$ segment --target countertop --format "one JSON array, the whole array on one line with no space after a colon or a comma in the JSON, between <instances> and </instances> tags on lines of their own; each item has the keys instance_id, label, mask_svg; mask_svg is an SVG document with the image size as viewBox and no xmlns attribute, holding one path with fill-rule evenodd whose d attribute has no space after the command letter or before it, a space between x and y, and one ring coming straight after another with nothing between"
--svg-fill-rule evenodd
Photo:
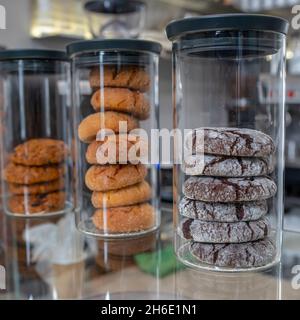
<instances>
[{"instance_id":1,"label":"countertop","mask_svg":"<svg viewBox=\"0 0 300 320\"><path fill-rule=\"evenodd\" d=\"M0 291L0 299L143 299L270 299L300 299L300 233L294 232L284 232L282 263L265 272L238 273L234 274L202 271L184 268L174 259L175 263L168 265L166 275L161 276L161 271L166 269L166 262L160 253L162 248L170 247L172 242L171 212L167 207L163 212L163 221L161 230L144 240L127 247L121 241L115 245L91 239L84 239L84 254L83 258L73 262L56 262L47 254L33 250L32 243L21 243L21 239L12 235L6 237L1 264L6 265L7 281L7 291ZM138 260L132 256L135 250L139 251L156 252L153 256L154 261L150 261L154 266L151 274L141 270ZM44 248L44 252L50 252Z\"/></svg>"}]
</instances>

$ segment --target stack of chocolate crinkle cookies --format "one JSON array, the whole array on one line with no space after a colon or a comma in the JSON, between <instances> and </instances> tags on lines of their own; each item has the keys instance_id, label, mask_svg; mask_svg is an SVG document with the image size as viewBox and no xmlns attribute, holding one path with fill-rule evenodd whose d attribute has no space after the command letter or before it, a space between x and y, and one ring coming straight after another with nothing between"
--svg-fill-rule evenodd
<instances>
[{"instance_id":1,"label":"stack of chocolate crinkle cookies","mask_svg":"<svg viewBox=\"0 0 300 320\"><path fill-rule=\"evenodd\" d=\"M39 138L35 139L30 139L16 147L10 156L4 172L4 176L7 183L8 199L8 210L14 214L45 214L60 211L65 208L66 198L65 190L66 186L65 176L66 170L66 162L68 154L67 148L64 142L60 140L44 138Z\"/></svg>"},{"instance_id":2,"label":"stack of chocolate crinkle cookies","mask_svg":"<svg viewBox=\"0 0 300 320\"><path fill-rule=\"evenodd\" d=\"M218 267L241 268L247 268L263 266L271 262L275 253L274 243L270 238L270 223L267 215L269 211L268 204L277 191L276 183L269 177L275 168L273 157L275 150L274 142L271 137L263 133L252 129L222 128L200 128L194 130L186 141L186 147L191 151L185 159L182 169L189 177L183 185L183 198L179 204L179 211L183 219L178 230L181 236L190 241L189 248L192 255L201 262ZM202 139L196 139L197 135L202 136Z\"/></svg>"},{"instance_id":3,"label":"stack of chocolate crinkle cookies","mask_svg":"<svg viewBox=\"0 0 300 320\"><path fill-rule=\"evenodd\" d=\"M92 204L96 208L92 220L96 228L107 233L128 233L141 231L151 228L154 224L154 209L148 202L151 197L151 188L146 180L147 170L146 166L140 163L132 164L133 163L120 164L119 148L120 144L126 145L125 152L129 152L136 142L129 140L127 133L134 129L139 128L139 121L148 119L150 111L150 104L146 94L150 87L150 77L143 68L136 66L125 66L119 67L107 64L101 71L101 78L99 66L91 69L89 81L92 89L91 104L95 112L83 119L79 125L78 132L79 138L82 142L89 143L86 154L86 160L91 166L87 171L85 177L86 186L92 191ZM107 158L108 154L98 152L102 144L109 142L115 143L116 151L115 163ZM98 139L100 130L112 130L115 134L115 140L110 140L109 135ZM127 124L127 132L120 132L120 122Z\"/></svg>"}]
</instances>

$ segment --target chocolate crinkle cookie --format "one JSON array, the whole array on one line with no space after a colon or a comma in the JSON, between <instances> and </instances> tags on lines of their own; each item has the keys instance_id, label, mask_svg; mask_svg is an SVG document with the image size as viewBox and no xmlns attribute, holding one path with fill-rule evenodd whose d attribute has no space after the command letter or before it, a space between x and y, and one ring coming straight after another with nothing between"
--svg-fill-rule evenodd
<instances>
[{"instance_id":1,"label":"chocolate crinkle cookie","mask_svg":"<svg viewBox=\"0 0 300 320\"><path fill-rule=\"evenodd\" d=\"M190 239L198 242L211 243L241 243L245 242L258 240L266 237L269 233L270 225L268 219L265 217L255 221L227 223L223 222L210 222L198 220L189 219L183 220L181 228L182 236L186 239Z\"/></svg>"},{"instance_id":2,"label":"chocolate crinkle cookie","mask_svg":"<svg viewBox=\"0 0 300 320\"><path fill-rule=\"evenodd\" d=\"M231 177L239 177L260 176L269 174L275 169L271 162L267 158L247 157L230 157L226 156L204 155L188 155L184 160L182 167L183 171L188 175L204 175L208 176Z\"/></svg>"},{"instance_id":3,"label":"chocolate crinkle cookie","mask_svg":"<svg viewBox=\"0 0 300 320\"><path fill-rule=\"evenodd\" d=\"M232 222L245 221L253 221L259 219L267 213L268 209L267 200L248 202L225 203L211 202L206 202L189 199L185 197L179 202L179 213L183 216L194 219L206 221Z\"/></svg>"},{"instance_id":4,"label":"chocolate crinkle cookie","mask_svg":"<svg viewBox=\"0 0 300 320\"><path fill-rule=\"evenodd\" d=\"M191 199L209 202L229 202L252 201L264 200L273 197L276 193L277 187L274 181L267 177L255 177L233 178L196 177L192 176L186 180L183 186L183 192L186 197Z\"/></svg>"},{"instance_id":5,"label":"chocolate crinkle cookie","mask_svg":"<svg viewBox=\"0 0 300 320\"><path fill-rule=\"evenodd\" d=\"M275 253L275 247L273 243L268 237L264 239L252 242L236 244L210 244L195 242L190 243L190 250L193 256L203 263L209 264L221 267L238 268L247 268L265 266L273 260Z\"/></svg>"},{"instance_id":6,"label":"chocolate crinkle cookie","mask_svg":"<svg viewBox=\"0 0 300 320\"><path fill-rule=\"evenodd\" d=\"M251 129L243 128L208 128L205 127L199 128L193 130L186 135L185 140L185 147L191 154L200 153L212 154L219 155L249 157L266 157L272 155L275 151L275 146L271 137L263 132Z\"/></svg>"}]
</instances>

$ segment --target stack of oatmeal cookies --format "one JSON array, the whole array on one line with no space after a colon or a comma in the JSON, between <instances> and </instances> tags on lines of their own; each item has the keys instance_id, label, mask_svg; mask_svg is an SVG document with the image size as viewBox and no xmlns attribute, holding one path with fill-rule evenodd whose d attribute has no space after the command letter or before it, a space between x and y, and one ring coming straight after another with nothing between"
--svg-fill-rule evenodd
<instances>
[{"instance_id":1,"label":"stack of oatmeal cookies","mask_svg":"<svg viewBox=\"0 0 300 320\"><path fill-rule=\"evenodd\" d=\"M8 201L7 208L12 214L43 214L63 210L65 206L65 181L64 176L66 168L65 163L67 156L67 148L63 141L52 139L43 138L39 139L31 139L15 147L5 168L4 176L7 184Z\"/></svg>"},{"instance_id":2,"label":"stack of oatmeal cookies","mask_svg":"<svg viewBox=\"0 0 300 320\"><path fill-rule=\"evenodd\" d=\"M145 164L130 162L128 156L130 148L134 147L135 142L130 141L128 134L131 130L139 128L139 121L145 120L149 117L150 105L147 95L150 85L150 77L143 68L136 66L125 66L119 67L107 64L100 72L99 66L90 70L90 85L92 89L91 104L95 112L84 118L79 125L78 130L79 139L83 142L89 143L86 154L86 160L90 166L85 175L85 184L92 192L91 200L95 210L92 220L96 228L104 233L115 234L130 233L150 229L154 224L154 209L148 202L151 197L151 188L146 180L147 170ZM116 151L114 160L106 158L104 153L99 152L101 146L109 141L113 143ZM121 129L120 123L127 124L126 133ZM98 134L102 130L106 131L105 137ZM127 162L122 161L125 152ZM115 140L110 139L109 134L113 135Z\"/></svg>"}]
</instances>

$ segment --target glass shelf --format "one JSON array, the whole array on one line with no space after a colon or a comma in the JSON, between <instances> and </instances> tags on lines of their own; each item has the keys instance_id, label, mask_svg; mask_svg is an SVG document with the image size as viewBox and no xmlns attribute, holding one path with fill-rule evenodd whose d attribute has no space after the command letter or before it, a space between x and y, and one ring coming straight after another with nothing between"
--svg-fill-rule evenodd
<instances>
[{"instance_id":1,"label":"glass shelf","mask_svg":"<svg viewBox=\"0 0 300 320\"><path fill-rule=\"evenodd\" d=\"M33 249L32 243L20 243L20 238L12 238L9 247L4 247L7 259L0 258L0 264L7 265L7 278L8 289L0 292L0 299L112 299L144 299L148 300L165 299L175 300L192 299L300 299L300 291L292 288L292 269L294 265L300 265L300 253L299 249L300 233L284 232L284 239L282 263L263 272L230 274L221 272L201 271L184 267L171 256L172 248L172 218L171 213L168 209L163 211L162 217L163 223L161 231L146 239L140 238L125 240L102 240L91 238L86 238L86 245L89 249L85 254L83 259L72 263L54 263L49 256L37 262L30 259ZM175 261L172 266L170 259Z\"/></svg>"}]
</instances>

